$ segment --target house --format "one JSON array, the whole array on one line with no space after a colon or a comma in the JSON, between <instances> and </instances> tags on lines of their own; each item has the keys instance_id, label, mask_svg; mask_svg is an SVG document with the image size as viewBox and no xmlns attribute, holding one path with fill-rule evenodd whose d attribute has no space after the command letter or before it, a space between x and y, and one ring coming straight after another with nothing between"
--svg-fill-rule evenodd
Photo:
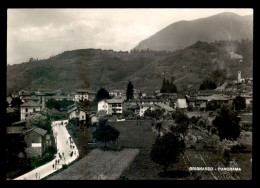
<instances>
[{"instance_id":1,"label":"house","mask_svg":"<svg viewBox=\"0 0 260 188\"><path fill-rule=\"evenodd\" d=\"M99 102L98 105L98 111L105 110L107 114L112 115L118 114L122 114L123 112L124 99L120 98L118 99L105 99Z\"/></svg>"},{"instance_id":2,"label":"house","mask_svg":"<svg viewBox=\"0 0 260 188\"><path fill-rule=\"evenodd\" d=\"M168 114L173 112L175 110L173 108L168 105L163 103L158 103L160 104L154 104L157 106L161 109L163 109L165 112L165 114Z\"/></svg>"},{"instance_id":3,"label":"house","mask_svg":"<svg viewBox=\"0 0 260 188\"><path fill-rule=\"evenodd\" d=\"M197 107L198 106L201 107L206 108L207 103L213 101L219 103L228 103L233 100L231 99L233 98L224 95L222 94L214 94L210 96L200 96L196 97L195 103Z\"/></svg>"},{"instance_id":4,"label":"house","mask_svg":"<svg viewBox=\"0 0 260 188\"><path fill-rule=\"evenodd\" d=\"M22 134L27 130L26 125L26 121L23 120L23 121L16 122L11 125L6 127L6 140L8 140L8 142L6 142L6 150L8 154L9 155L13 156L17 156L21 158L24 158L26 155L24 148L26 147L26 144L24 140L24 136Z\"/></svg>"},{"instance_id":5,"label":"house","mask_svg":"<svg viewBox=\"0 0 260 188\"><path fill-rule=\"evenodd\" d=\"M98 117L93 114L91 115L90 116L91 120L91 124L94 125L98 123Z\"/></svg>"},{"instance_id":6,"label":"house","mask_svg":"<svg viewBox=\"0 0 260 188\"><path fill-rule=\"evenodd\" d=\"M176 108L187 108L187 103L186 98L178 98L176 101Z\"/></svg>"},{"instance_id":7,"label":"house","mask_svg":"<svg viewBox=\"0 0 260 188\"><path fill-rule=\"evenodd\" d=\"M242 95L241 95L244 99L245 97L246 105L247 106L252 105L253 101L253 99L252 95L246 94Z\"/></svg>"},{"instance_id":8,"label":"house","mask_svg":"<svg viewBox=\"0 0 260 188\"><path fill-rule=\"evenodd\" d=\"M55 96L46 96L45 98L46 100L53 99L59 101L61 101L65 99L67 100L71 100L73 99L69 96L57 95L53 95Z\"/></svg>"},{"instance_id":9,"label":"house","mask_svg":"<svg viewBox=\"0 0 260 188\"><path fill-rule=\"evenodd\" d=\"M86 121L86 112L82 111L76 104L74 104L67 107L68 110L69 118L70 119L75 118L79 118L79 121Z\"/></svg>"},{"instance_id":10,"label":"house","mask_svg":"<svg viewBox=\"0 0 260 188\"><path fill-rule=\"evenodd\" d=\"M52 141L51 135L47 134L47 131L43 129L36 127L29 128L26 126L26 122L27 121L23 120L22 121L16 122L12 124L13 125L7 127L6 131L8 139L8 140L12 141L13 145L15 143L20 146L21 144L24 145L23 149L20 148L19 151L16 151L16 155L19 153L23 153L24 156L25 154L27 158L30 158L34 156L41 156L48 147L52 147L56 144ZM12 148L9 149L13 150Z\"/></svg>"},{"instance_id":11,"label":"house","mask_svg":"<svg viewBox=\"0 0 260 188\"><path fill-rule=\"evenodd\" d=\"M187 97L186 99L188 106L196 107L195 106L196 97Z\"/></svg>"},{"instance_id":12,"label":"house","mask_svg":"<svg viewBox=\"0 0 260 188\"><path fill-rule=\"evenodd\" d=\"M27 101L29 102L26 102L20 105L20 115L21 113L20 119L23 120L24 120L30 117L30 115L36 112L40 112L42 109L42 105L36 102L32 101Z\"/></svg>"},{"instance_id":13,"label":"house","mask_svg":"<svg viewBox=\"0 0 260 188\"><path fill-rule=\"evenodd\" d=\"M28 97L32 95L31 94L29 91L25 90L21 90L20 92L19 90L19 96L22 101L24 98L24 97Z\"/></svg>"},{"instance_id":14,"label":"house","mask_svg":"<svg viewBox=\"0 0 260 188\"><path fill-rule=\"evenodd\" d=\"M35 96L27 96L23 98L22 101L23 102L27 102L32 101L37 102L41 101L39 100L41 99Z\"/></svg>"},{"instance_id":15,"label":"house","mask_svg":"<svg viewBox=\"0 0 260 188\"><path fill-rule=\"evenodd\" d=\"M37 127L32 127L31 129L27 130L23 133L25 142L27 147L26 146L25 151L28 159L29 158L36 156L42 156L42 155L46 150L48 147L52 146L53 142L51 140L51 136L47 134L47 130L42 129Z\"/></svg>"},{"instance_id":16,"label":"house","mask_svg":"<svg viewBox=\"0 0 260 188\"><path fill-rule=\"evenodd\" d=\"M96 93L95 92L84 89L78 89L75 94L74 101L79 102L81 100L87 100L92 101L95 99L95 95Z\"/></svg>"},{"instance_id":17,"label":"house","mask_svg":"<svg viewBox=\"0 0 260 188\"><path fill-rule=\"evenodd\" d=\"M140 100L140 104L150 103L151 104L157 104L166 102L162 99L148 98L144 98Z\"/></svg>"},{"instance_id":18,"label":"house","mask_svg":"<svg viewBox=\"0 0 260 188\"><path fill-rule=\"evenodd\" d=\"M139 115L140 117L144 116L145 111L149 109L152 111L155 110L155 105L153 104L148 103L144 103L139 106L140 108Z\"/></svg>"},{"instance_id":19,"label":"house","mask_svg":"<svg viewBox=\"0 0 260 188\"><path fill-rule=\"evenodd\" d=\"M109 95L114 97L117 96L121 96L126 93L126 91L122 89L113 89L115 90L111 90L109 93Z\"/></svg>"}]
</instances>

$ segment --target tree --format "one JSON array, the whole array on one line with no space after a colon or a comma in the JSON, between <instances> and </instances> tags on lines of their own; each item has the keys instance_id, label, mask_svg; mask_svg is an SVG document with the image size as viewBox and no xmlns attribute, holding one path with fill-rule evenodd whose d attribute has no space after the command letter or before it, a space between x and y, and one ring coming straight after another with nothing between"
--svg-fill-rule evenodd
<instances>
[{"instance_id":1,"label":"tree","mask_svg":"<svg viewBox=\"0 0 260 188\"><path fill-rule=\"evenodd\" d=\"M225 139L232 139L236 140L239 137L241 129L240 128L239 123L240 119L241 118L237 117L237 113L236 113L230 109L227 105L222 105L221 109L220 109L217 117L213 120L213 124L217 129L219 133L220 140Z\"/></svg>"},{"instance_id":2,"label":"tree","mask_svg":"<svg viewBox=\"0 0 260 188\"><path fill-rule=\"evenodd\" d=\"M95 100L98 102L104 99L110 99L111 98L108 91L104 88L100 88L97 93L96 96Z\"/></svg>"},{"instance_id":3,"label":"tree","mask_svg":"<svg viewBox=\"0 0 260 188\"><path fill-rule=\"evenodd\" d=\"M127 100L132 99L133 99L133 95L134 93L133 89L133 85L131 81L129 81L127 87L126 95L127 99Z\"/></svg>"},{"instance_id":4,"label":"tree","mask_svg":"<svg viewBox=\"0 0 260 188\"><path fill-rule=\"evenodd\" d=\"M160 93L166 93L166 89L167 87L165 78L164 77L163 81L160 91Z\"/></svg>"},{"instance_id":5,"label":"tree","mask_svg":"<svg viewBox=\"0 0 260 188\"><path fill-rule=\"evenodd\" d=\"M60 101L54 99L50 99L45 103L47 104L45 104L47 108L51 109L55 109L59 111L63 108L64 109L65 109L69 106L73 104L74 102L71 100L64 99Z\"/></svg>"},{"instance_id":6,"label":"tree","mask_svg":"<svg viewBox=\"0 0 260 188\"><path fill-rule=\"evenodd\" d=\"M206 78L200 86L200 90L208 90L206 89L212 90L217 88L217 87L216 83L212 81L208 78L207 79Z\"/></svg>"},{"instance_id":7,"label":"tree","mask_svg":"<svg viewBox=\"0 0 260 188\"><path fill-rule=\"evenodd\" d=\"M20 106L22 103L21 99L17 97L13 98L11 102L11 106L14 107L20 108Z\"/></svg>"},{"instance_id":8,"label":"tree","mask_svg":"<svg viewBox=\"0 0 260 188\"><path fill-rule=\"evenodd\" d=\"M173 164L178 162L181 154L184 154L185 146L184 140L177 136L172 133L166 133L165 135L161 137L157 137L155 144L152 145L152 147L150 155L151 158L154 162L159 164L163 166L164 174L166 173L168 167Z\"/></svg>"},{"instance_id":9,"label":"tree","mask_svg":"<svg viewBox=\"0 0 260 188\"><path fill-rule=\"evenodd\" d=\"M239 110L238 111L246 108L246 102L245 98L241 97L242 96L238 96L234 99L233 103L235 110Z\"/></svg>"},{"instance_id":10,"label":"tree","mask_svg":"<svg viewBox=\"0 0 260 188\"><path fill-rule=\"evenodd\" d=\"M30 127L37 127L47 130L49 133L51 130L51 123L50 119L46 116L42 114L36 113L37 114L32 114L28 120L27 121L27 126Z\"/></svg>"},{"instance_id":11,"label":"tree","mask_svg":"<svg viewBox=\"0 0 260 188\"><path fill-rule=\"evenodd\" d=\"M188 131L188 127L190 123L190 120L186 114L185 114L181 111L176 111L175 119L175 123L177 123L177 127L175 127L174 132L178 134L182 134L183 136L186 135L187 131Z\"/></svg>"},{"instance_id":12,"label":"tree","mask_svg":"<svg viewBox=\"0 0 260 188\"><path fill-rule=\"evenodd\" d=\"M158 131L159 135L160 138L160 134L162 126L162 122L159 120L160 121L156 121L155 123L155 127Z\"/></svg>"},{"instance_id":13,"label":"tree","mask_svg":"<svg viewBox=\"0 0 260 188\"><path fill-rule=\"evenodd\" d=\"M93 138L100 142L105 143L105 147L107 147L107 142L112 141L114 142L115 141L118 139L120 132L113 127L107 124L107 119L101 119L100 118L98 127L97 127L95 132L93 132Z\"/></svg>"}]
</instances>

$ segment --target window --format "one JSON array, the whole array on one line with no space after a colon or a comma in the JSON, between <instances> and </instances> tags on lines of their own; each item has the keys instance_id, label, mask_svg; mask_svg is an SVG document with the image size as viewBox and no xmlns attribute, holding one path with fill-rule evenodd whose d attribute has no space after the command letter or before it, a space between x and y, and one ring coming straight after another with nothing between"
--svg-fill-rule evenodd
<instances>
[{"instance_id":1,"label":"window","mask_svg":"<svg viewBox=\"0 0 260 188\"><path fill-rule=\"evenodd\" d=\"M120 104L119 102L118 107L121 107L121 103Z\"/></svg>"},{"instance_id":2,"label":"window","mask_svg":"<svg viewBox=\"0 0 260 188\"><path fill-rule=\"evenodd\" d=\"M35 108L33 108L33 112L35 112Z\"/></svg>"},{"instance_id":3,"label":"window","mask_svg":"<svg viewBox=\"0 0 260 188\"><path fill-rule=\"evenodd\" d=\"M28 112L28 108L26 108L25 111Z\"/></svg>"},{"instance_id":4,"label":"window","mask_svg":"<svg viewBox=\"0 0 260 188\"><path fill-rule=\"evenodd\" d=\"M84 116L82 116L82 119L84 119Z\"/></svg>"},{"instance_id":5,"label":"window","mask_svg":"<svg viewBox=\"0 0 260 188\"><path fill-rule=\"evenodd\" d=\"M28 114L26 114L25 117L28 117Z\"/></svg>"}]
</instances>

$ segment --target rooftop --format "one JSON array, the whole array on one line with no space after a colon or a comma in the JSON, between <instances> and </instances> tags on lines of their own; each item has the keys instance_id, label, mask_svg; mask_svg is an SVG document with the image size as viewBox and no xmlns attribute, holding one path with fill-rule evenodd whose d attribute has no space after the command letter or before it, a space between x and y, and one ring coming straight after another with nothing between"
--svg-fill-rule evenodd
<instances>
[{"instance_id":1,"label":"rooftop","mask_svg":"<svg viewBox=\"0 0 260 188\"><path fill-rule=\"evenodd\" d=\"M27 129L23 126L9 126L11 127L7 127L6 132L8 134L21 134L25 132L26 130Z\"/></svg>"},{"instance_id":2,"label":"rooftop","mask_svg":"<svg viewBox=\"0 0 260 188\"><path fill-rule=\"evenodd\" d=\"M47 134L47 130L42 129L38 127L34 127L24 132L24 134L26 134L30 132L34 132L42 136L45 136Z\"/></svg>"},{"instance_id":3,"label":"rooftop","mask_svg":"<svg viewBox=\"0 0 260 188\"><path fill-rule=\"evenodd\" d=\"M173 111L174 109L168 105L164 104L165 103L161 103L159 104L155 104L158 106L164 109L169 111Z\"/></svg>"},{"instance_id":4,"label":"rooftop","mask_svg":"<svg viewBox=\"0 0 260 188\"><path fill-rule=\"evenodd\" d=\"M22 107L41 107L42 105L36 102L32 101L27 101L29 102L26 102L20 105Z\"/></svg>"},{"instance_id":5,"label":"rooftop","mask_svg":"<svg viewBox=\"0 0 260 188\"><path fill-rule=\"evenodd\" d=\"M124 99L106 99L107 103L123 103Z\"/></svg>"},{"instance_id":6,"label":"rooftop","mask_svg":"<svg viewBox=\"0 0 260 188\"><path fill-rule=\"evenodd\" d=\"M225 100L229 100L231 98L229 97L224 95L218 94L213 94L215 95L207 96L199 96L195 98L198 100L209 100L207 101L216 100L223 100L221 101Z\"/></svg>"}]
</instances>

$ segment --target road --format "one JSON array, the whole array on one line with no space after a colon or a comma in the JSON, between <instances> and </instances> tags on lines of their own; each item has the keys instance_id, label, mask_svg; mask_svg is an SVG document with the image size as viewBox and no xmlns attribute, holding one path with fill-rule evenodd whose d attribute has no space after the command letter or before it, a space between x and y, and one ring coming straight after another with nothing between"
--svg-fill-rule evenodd
<instances>
[{"instance_id":1,"label":"road","mask_svg":"<svg viewBox=\"0 0 260 188\"><path fill-rule=\"evenodd\" d=\"M66 123L68 123L68 120L63 120L61 121L53 121L52 124L52 128L54 135L54 137L56 137L55 141L57 146L57 154L55 155L55 159L54 159L48 163L37 168L29 172L14 179L15 180L38 180L42 179L47 176L62 168L63 163L64 164L68 164L72 162L77 159L79 155L78 150L71 137L71 144L70 141L70 136L66 128L65 122ZM53 169L53 166L58 158L59 160L59 164L57 164ZM70 156L70 152L72 152L73 150L73 154L74 155ZM59 157L59 153L63 157L61 158ZM64 152L64 158L63 156L62 152L63 154Z\"/></svg>"}]
</instances>

